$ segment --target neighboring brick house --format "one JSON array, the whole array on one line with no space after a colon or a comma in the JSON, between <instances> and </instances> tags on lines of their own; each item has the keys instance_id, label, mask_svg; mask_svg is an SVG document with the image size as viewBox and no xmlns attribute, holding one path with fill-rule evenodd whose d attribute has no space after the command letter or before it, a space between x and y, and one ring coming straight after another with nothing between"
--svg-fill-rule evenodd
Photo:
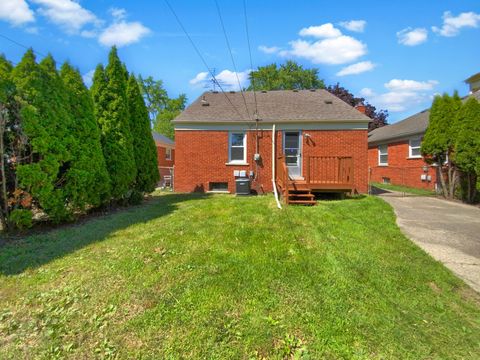
<instances>
[{"instance_id":1,"label":"neighboring brick house","mask_svg":"<svg viewBox=\"0 0 480 360\"><path fill-rule=\"evenodd\" d=\"M370 182L376 182L391 183L397 185L402 185L410 187L433 190L437 188L437 167L426 163L420 152L421 142L428 126L430 111L427 109L394 124L375 129L369 133L368 139L369 151L368 149L369 172ZM471 84L471 95L480 101L480 92L478 88L480 77L480 73L466 80L468 82L471 78L477 82Z\"/></svg>"},{"instance_id":2,"label":"neighboring brick house","mask_svg":"<svg viewBox=\"0 0 480 360\"><path fill-rule=\"evenodd\" d=\"M273 164L279 170L283 162L293 183L304 184L317 182L312 191L330 190L343 190L339 179L349 179L353 192L364 193L368 191L367 137L369 118L325 90L267 91L256 92L256 106L253 92L220 93L207 91L188 107L174 120L176 145L175 190L180 192L211 191L235 192L235 179L244 176L250 178L253 190L259 193L273 191ZM279 160L282 154L286 154L283 160ZM255 107L259 111L254 117ZM248 105L248 115L246 110L245 101Z\"/></svg>"},{"instance_id":3,"label":"neighboring brick house","mask_svg":"<svg viewBox=\"0 0 480 360\"><path fill-rule=\"evenodd\" d=\"M167 137L163 135L156 132L152 132L152 135L156 144L157 150L158 167L160 175L160 184L161 186L165 185L165 176L170 176L170 179L167 178L171 183L173 174L173 169L175 162L175 142Z\"/></svg>"},{"instance_id":4,"label":"neighboring brick house","mask_svg":"<svg viewBox=\"0 0 480 360\"><path fill-rule=\"evenodd\" d=\"M429 110L425 110L406 119L390 125L375 129L369 133L368 140L369 148L368 152L370 179L371 182L389 183L393 184L425 189L435 189L436 179L436 169L425 162L420 152L421 142L427 128L429 119Z\"/></svg>"}]
</instances>

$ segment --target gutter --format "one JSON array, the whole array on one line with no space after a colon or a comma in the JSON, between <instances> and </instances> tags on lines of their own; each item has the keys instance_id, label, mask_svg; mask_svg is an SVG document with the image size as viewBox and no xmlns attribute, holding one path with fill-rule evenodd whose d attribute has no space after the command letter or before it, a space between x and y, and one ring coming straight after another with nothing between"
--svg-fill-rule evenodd
<instances>
[{"instance_id":1,"label":"gutter","mask_svg":"<svg viewBox=\"0 0 480 360\"><path fill-rule=\"evenodd\" d=\"M282 209L281 203L280 203L276 186L275 179L275 173L276 175L275 168L276 161L275 154L276 143L275 128L275 124L273 124L272 127L272 182L274 194L278 209Z\"/></svg>"}]
</instances>

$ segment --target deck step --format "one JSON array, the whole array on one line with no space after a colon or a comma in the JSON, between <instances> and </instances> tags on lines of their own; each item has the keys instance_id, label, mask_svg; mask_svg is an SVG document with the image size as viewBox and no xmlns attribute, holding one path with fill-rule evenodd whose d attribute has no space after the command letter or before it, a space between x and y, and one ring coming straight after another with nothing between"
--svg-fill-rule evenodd
<instances>
[{"instance_id":1,"label":"deck step","mask_svg":"<svg viewBox=\"0 0 480 360\"><path fill-rule=\"evenodd\" d=\"M314 200L288 200L288 204L306 205L316 205L317 202Z\"/></svg>"},{"instance_id":2,"label":"deck step","mask_svg":"<svg viewBox=\"0 0 480 360\"><path fill-rule=\"evenodd\" d=\"M286 200L287 204L304 205L316 205L315 195L311 193L312 192L308 189L291 189L293 190L289 190L288 197Z\"/></svg>"},{"instance_id":3,"label":"deck step","mask_svg":"<svg viewBox=\"0 0 480 360\"><path fill-rule=\"evenodd\" d=\"M289 197L307 198L315 198L315 195L310 193L289 193Z\"/></svg>"}]
</instances>

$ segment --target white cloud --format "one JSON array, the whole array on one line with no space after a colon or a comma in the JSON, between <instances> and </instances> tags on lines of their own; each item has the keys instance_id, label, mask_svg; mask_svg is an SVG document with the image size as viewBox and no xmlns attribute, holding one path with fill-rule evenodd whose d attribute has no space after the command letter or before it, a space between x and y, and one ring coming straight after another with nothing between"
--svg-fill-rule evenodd
<instances>
[{"instance_id":1,"label":"white cloud","mask_svg":"<svg viewBox=\"0 0 480 360\"><path fill-rule=\"evenodd\" d=\"M363 32L367 23L365 20L350 20L352 21L348 21L340 22L339 25L346 29L350 31L357 32Z\"/></svg>"},{"instance_id":2,"label":"white cloud","mask_svg":"<svg viewBox=\"0 0 480 360\"><path fill-rule=\"evenodd\" d=\"M480 14L472 12L466 12L462 13L457 16L453 16L450 11L446 11L443 15L443 23L441 28L434 26L433 25L432 30L442 36L448 37L452 37L458 35L461 28L468 27L475 28L479 27L480 23Z\"/></svg>"},{"instance_id":3,"label":"white cloud","mask_svg":"<svg viewBox=\"0 0 480 360\"><path fill-rule=\"evenodd\" d=\"M370 61L362 61L364 62L359 62L348 66L340 70L336 75L339 76L353 75L362 73L373 70L376 66L375 64Z\"/></svg>"},{"instance_id":4,"label":"white cloud","mask_svg":"<svg viewBox=\"0 0 480 360\"><path fill-rule=\"evenodd\" d=\"M311 36L321 38L318 40L310 40L298 39L290 42L290 49L286 50L282 50L277 53L284 57L297 57L306 59L316 64L345 64L356 60L367 53L367 46L360 41L350 36L343 35L340 30L336 28L330 23L317 26L311 26L303 29L298 33L302 36Z\"/></svg>"},{"instance_id":5,"label":"white cloud","mask_svg":"<svg viewBox=\"0 0 480 360\"><path fill-rule=\"evenodd\" d=\"M369 88L365 88L360 91L361 96L363 96L367 98L369 102L379 108L384 108L391 112L401 112L413 107L423 104L431 100L432 93L428 93L439 83L433 80L425 81L405 80L393 79L383 85L388 91L384 93L378 94Z\"/></svg>"},{"instance_id":6,"label":"white cloud","mask_svg":"<svg viewBox=\"0 0 480 360\"><path fill-rule=\"evenodd\" d=\"M360 90L360 95L365 97L369 97L374 95L375 94L371 88L364 88Z\"/></svg>"},{"instance_id":7,"label":"white cloud","mask_svg":"<svg viewBox=\"0 0 480 360\"><path fill-rule=\"evenodd\" d=\"M29 7L25 0L0 0L0 20L6 21L15 26L25 24L34 21L34 13Z\"/></svg>"},{"instance_id":8,"label":"white cloud","mask_svg":"<svg viewBox=\"0 0 480 360\"><path fill-rule=\"evenodd\" d=\"M437 84L438 86L438 81L432 80L425 81L403 80L397 79L393 79L383 85L387 88L392 91L417 91L432 90Z\"/></svg>"},{"instance_id":9,"label":"white cloud","mask_svg":"<svg viewBox=\"0 0 480 360\"><path fill-rule=\"evenodd\" d=\"M102 45L109 46L115 45L120 47L132 44L138 42L142 38L152 32L140 22L127 22L122 20L118 22L115 22L108 27L102 31L99 37L99 41Z\"/></svg>"},{"instance_id":10,"label":"white cloud","mask_svg":"<svg viewBox=\"0 0 480 360\"><path fill-rule=\"evenodd\" d=\"M82 78L86 86L89 87L91 86L93 82L93 78L95 71L95 69L93 69L82 75Z\"/></svg>"},{"instance_id":11,"label":"white cloud","mask_svg":"<svg viewBox=\"0 0 480 360\"><path fill-rule=\"evenodd\" d=\"M195 85L200 85L202 84L209 79L209 73L207 72L200 72L194 78L189 81L190 85L197 86Z\"/></svg>"},{"instance_id":12,"label":"white cloud","mask_svg":"<svg viewBox=\"0 0 480 360\"><path fill-rule=\"evenodd\" d=\"M397 32L398 43L408 46L414 46L418 45L427 41L428 31L424 28L417 28L413 29L409 27Z\"/></svg>"},{"instance_id":13,"label":"white cloud","mask_svg":"<svg viewBox=\"0 0 480 360\"><path fill-rule=\"evenodd\" d=\"M117 20L121 20L126 18L127 14L125 9L113 7L109 9L109 11L113 18L114 18Z\"/></svg>"},{"instance_id":14,"label":"white cloud","mask_svg":"<svg viewBox=\"0 0 480 360\"><path fill-rule=\"evenodd\" d=\"M274 46L270 47L262 45L261 45L257 48L262 52L263 52L267 54L271 54L276 53L281 50L279 47Z\"/></svg>"},{"instance_id":15,"label":"white cloud","mask_svg":"<svg viewBox=\"0 0 480 360\"><path fill-rule=\"evenodd\" d=\"M220 84L224 90L233 90L240 91L238 84L236 73L227 69L225 69L219 73L215 76L217 80ZM190 85L197 86L206 85L207 82L212 81L212 78L208 72L200 72L194 78L189 81ZM248 83L249 75L251 71L250 69L237 73L241 88L247 87Z\"/></svg>"},{"instance_id":16,"label":"white cloud","mask_svg":"<svg viewBox=\"0 0 480 360\"><path fill-rule=\"evenodd\" d=\"M318 26L309 26L311 27L301 29L299 33L300 36L310 36L320 38L335 38L341 36L342 34L340 30L334 27L332 23L328 23Z\"/></svg>"},{"instance_id":17,"label":"white cloud","mask_svg":"<svg viewBox=\"0 0 480 360\"><path fill-rule=\"evenodd\" d=\"M99 26L101 23L97 16L90 11L84 8L77 2L70 0L30 0L40 6L39 13L47 18L55 24L61 27L69 34L78 34L84 26L89 25Z\"/></svg>"},{"instance_id":18,"label":"white cloud","mask_svg":"<svg viewBox=\"0 0 480 360\"><path fill-rule=\"evenodd\" d=\"M293 56L306 59L316 64L342 64L354 61L367 53L367 46L359 40L349 36L342 35L335 38L329 38L312 42L300 39L290 42L291 49L286 51L281 51L279 54L284 57Z\"/></svg>"}]
</instances>

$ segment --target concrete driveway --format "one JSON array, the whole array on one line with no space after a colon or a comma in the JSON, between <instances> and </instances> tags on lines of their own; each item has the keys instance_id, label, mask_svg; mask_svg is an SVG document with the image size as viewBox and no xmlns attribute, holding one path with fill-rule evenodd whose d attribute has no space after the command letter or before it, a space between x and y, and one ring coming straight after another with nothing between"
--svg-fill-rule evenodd
<instances>
[{"instance_id":1,"label":"concrete driveway","mask_svg":"<svg viewBox=\"0 0 480 360\"><path fill-rule=\"evenodd\" d=\"M402 198L402 194L388 191L377 194L392 206L397 216L397 222L403 233L433 257L441 262L475 290L480 293L480 208L430 197L408 196Z\"/></svg>"}]
</instances>

